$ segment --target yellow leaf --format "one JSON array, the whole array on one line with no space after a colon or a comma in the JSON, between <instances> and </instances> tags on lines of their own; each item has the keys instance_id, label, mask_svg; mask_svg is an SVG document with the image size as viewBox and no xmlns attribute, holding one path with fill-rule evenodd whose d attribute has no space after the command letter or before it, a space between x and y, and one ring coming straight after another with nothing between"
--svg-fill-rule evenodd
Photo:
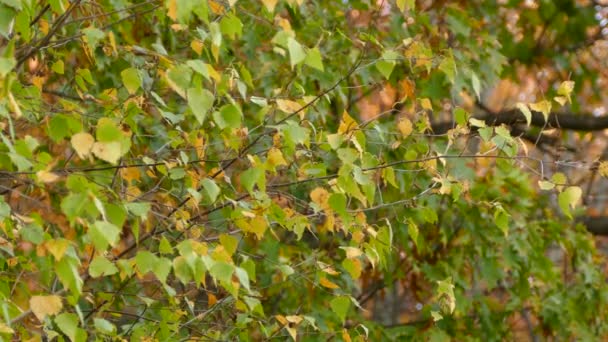
<instances>
[{"instance_id":1,"label":"yellow leaf","mask_svg":"<svg viewBox=\"0 0 608 342\"><path fill-rule=\"evenodd\" d=\"M277 99L276 101L278 109L286 113L290 114L295 112L301 109L303 107L299 103L294 101L281 99Z\"/></svg>"},{"instance_id":2,"label":"yellow leaf","mask_svg":"<svg viewBox=\"0 0 608 342\"><path fill-rule=\"evenodd\" d=\"M412 132L413 130L413 126L411 121L407 118L401 118L398 123L397 125L399 130L403 136L404 138L409 136Z\"/></svg>"},{"instance_id":3,"label":"yellow leaf","mask_svg":"<svg viewBox=\"0 0 608 342\"><path fill-rule=\"evenodd\" d=\"M52 172L41 170L36 173L38 180L44 183L51 183L57 181L60 177L56 174Z\"/></svg>"},{"instance_id":4,"label":"yellow leaf","mask_svg":"<svg viewBox=\"0 0 608 342\"><path fill-rule=\"evenodd\" d=\"M127 167L120 170L120 174L123 180L130 184L132 180L139 181L140 181L141 177L141 173L137 167Z\"/></svg>"},{"instance_id":5,"label":"yellow leaf","mask_svg":"<svg viewBox=\"0 0 608 342\"><path fill-rule=\"evenodd\" d=\"M175 0L168 0L167 9L168 10L167 15L170 18L174 21L178 20L177 19L177 1Z\"/></svg>"},{"instance_id":6,"label":"yellow leaf","mask_svg":"<svg viewBox=\"0 0 608 342\"><path fill-rule=\"evenodd\" d=\"M46 241L45 246L47 251L51 253L55 258L56 261L60 261L64 255L69 245L69 241L68 241L64 239L53 239L55 240L50 240Z\"/></svg>"},{"instance_id":7,"label":"yellow leaf","mask_svg":"<svg viewBox=\"0 0 608 342\"><path fill-rule=\"evenodd\" d=\"M599 173L602 177L608 177L608 162L604 161L600 162L598 167Z\"/></svg>"},{"instance_id":8,"label":"yellow leaf","mask_svg":"<svg viewBox=\"0 0 608 342\"><path fill-rule=\"evenodd\" d=\"M363 252L358 248L354 247L350 247L345 246L339 248L342 249L346 252L346 257L349 259L356 258L363 254Z\"/></svg>"},{"instance_id":9,"label":"yellow leaf","mask_svg":"<svg viewBox=\"0 0 608 342\"><path fill-rule=\"evenodd\" d=\"M282 325L287 325L288 323L288 322L284 316L282 315L275 315L275 319Z\"/></svg>"},{"instance_id":10,"label":"yellow leaf","mask_svg":"<svg viewBox=\"0 0 608 342\"><path fill-rule=\"evenodd\" d=\"M420 98L420 103L423 109L431 111L433 110L431 101L427 98L422 98L421 100Z\"/></svg>"},{"instance_id":11,"label":"yellow leaf","mask_svg":"<svg viewBox=\"0 0 608 342\"><path fill-rule=\"evenodd\" d=\"M544 116L546 122L547 121L549 114L551 110L551 102L550 102L546 100L543 100L536 103L529 104L530 109L537 112L541 112Z\"/></svg>"},{"instance_id":12,"label":"yellow leaf","mask_svg":"<svg viewBox=\"0 0 608 342\"><path fill-rule=\"evenodd\" d=\"M317 264L317 265L320 269L322 271L328 274L333 275L338 275L341 273L337 271L331 266L322 262L318 261Z\"/></svg>"},{"instance_id":13,"label":"yellow leaf","mask_svg":"<svg viewBox=\"0 0 608 342\"><path fill-rule=\"evenodd\" d=\"M345 111L344 110L340 124L338 130L338 134L344 134L351 131L355 129L358 125L352 117Z\"/></svg>"},{"instance_id":14,"label":"yellow leaf","mask_svg":"<svg viewBox=\"0 0 608 342\"><path fill-rule=\"evenodd\" d=\"M221 15L225 12L225 8L223 4L219 1L215 0L209 0L209 6L212 12L217 15Z\"/></svg>"},{"instance_id":15,"label":"yellow leaf","mask_svg":"<svg viewBox=\"0 0 608 342\"><path fill-rule=\"evenodd\" d=\"M49 25L48 21L44 19L40 19L39 21L39 25L41 32L45 35L47 35L49 32Z\"/></svg>"},{"instance_id":16,"label":"yellow leaf","mask_svg":"<svg viewBox=\"0 0 608 342\"><path fill-rule=\"evenodd\" d=\"M94 143L94 137L88 133L82 132L76 134L72 136L71 140L71 144L74 149L78 155L80 159L87 158L90 153Z\"/></svg>"},{"instance_id":17,"label":"yellow leaf","mask_svg":"<svg viewBox=\"0 0 608 342\"><path fill-rule=\"evenodd\" d=\"M270 13L273 13L275 8L278 1L279 0L262 0L262 2L267 9Z\"/></svg>"},{"instance_id":18,"label":"yellow leaf","mask_svg":"<svg viewBox=\"0 0 608 342\"><path fill-rule=\"evenodd\" d=\"M557 93L567 100L567 102L571 103L571 94L573 90L575 85L574 81L565 81L560 84ZM564 104L560 102L560 104L562 104L563 105Z\"/></svg>"},{"instance_id":19,"label":"yellow leaf","mask_svg":"<svg viewBox=\"0 0 608 342\"><path fill-rule=\"evenodd\" d=\"M29 300L30 308L36 317L40 322L43 322L45 317L51 315L55 315L59 313L63 307L61 296L51 295L49 296L34 296Z\"/></svg>"},{"instance_id":20,"label":"yellow leaf","mask_svg":"<svg viewBox=\"0 0 608 342\"><path fill-rule=\"evenodd\" d=\"M0 322L0 333L5 334L14 334L15 332L14 330L4 323Z\"/></svg>"},{"instance_id":21,"label":"yellow leaf","mask_svg":"<svg viewBox=\"0 0 608 342\"><path fill-rule=\"evenodd\" d=\"M329 195L328 191L323 188L319 187L316 187L310 194L310 196L311 200L322 208L328 208L328 203Z\"/></svg>"},{"instance_id":22,"label":"yellow leaf","mask_svg":"<svg viewBox=\"0 0 608 342\"><path fill-rule=\"evenodd\" d=\"M344 328L342 332L342 337L345 342L352 342L352 341L347 329Z\"/></svg>"},{"instance_id":23,"label":"yellow leaf","mask_svg":"<svg viewBox=\"0 0 608 342\"><path fill-rule=\"evenodd\" d=\"M116 165L121 156L121 144L118 142L94 142L92 149L92 153L98 158L108 162L112 164Z\"/></svg>"},{"instance_id":24,"label":"yellow leaf","mask_svg":"<svg viewBox=\"0 0 608 342\"><path fill-rule=\"evenodd\" d=\"M284 318L289 322L297 325L298 324L303 320L303 318L302 316L294 315L289 315Z\"/></svg>"},{"instance_id":25,"label":"yellow leaf","mask_svg":"<svg viewBox=\"0 0 608 342\"><path fill-rule=\"evenodd\" d=\"M297 333L297 331L295 327L291 327L288 325L286 325L285 328L288 332L294 341L296 341Z\"/></svg>"},{"instance_id":26,"label":"yellow leaf","mask_svg":"<svg viewBox=\"0 0 608 342\"><path fill-rule=\"evenodd\" d=\"M272 167L273 171L276 166L286 166L288 165L284 158L282 153L279 149L275 148L271 148L268 153L267 162L271 167Z\"/></svg>"},{"instance_id":27,"label":"yellow leaf","mask_svg":"<svg viewBox=\"0 0 608 342\"><path fill-rule=\"evenodd\" d=\"M199 56L200 54L201 56L204 45L201 40L193 40L190 45L193 51L195 51Z\"/></svg>"},{"instance_id":28,"label":"yellow leaf","mask_svg":"<svg viewBox=\"0 0 608 342\"><path fill-rule=\"evenodd\" d=\"M319 279L321 280L319 281L321 286L331 289L335 289L339 288L339 286L327 279L323 277L323 278Z\"/></svg>"}]
</instances>

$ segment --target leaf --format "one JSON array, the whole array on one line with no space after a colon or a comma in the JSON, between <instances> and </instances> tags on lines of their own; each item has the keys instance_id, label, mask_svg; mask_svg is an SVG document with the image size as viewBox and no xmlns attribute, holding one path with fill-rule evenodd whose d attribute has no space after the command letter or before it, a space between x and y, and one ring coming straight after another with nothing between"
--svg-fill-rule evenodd
<instances>
[{"instance_id":1,"label":"leaf","mask_svg":"<svg viewBox=\"0 0 608 342\"><path fill-rule=\"evenodd\" d=\"M210 203L214 203L217 199L217 198L221 191L219 187L217 185L213 180L209 178L206 178L201 181L204 190L208 197Z\"/></svg>"},{"instance_id":2,"label":"leaf","mask_svg":"<svg viewBox=\"0 0 608 342\"><path fill-rule=\"evenodd\" d=\"M108 162L114 165L119 161L122 155L121 150L121 146L120 142L105 142L107 143L99 142L95 142L92 147L91 151L96 157L100 159Z\"/></svg>"},{"instance_id":3,"label":"leaf","mask_svg":"<svg viewBox=\"0 0 608 342\"><path fill-rule=\"evenodd\" d=\"M120 228L109 222L101 221L97 221L93 224L89 228L88 234L92 242L95 246L97 250L101 251L105 251L109 245L113 247L118 241L121 232Z\"/></svg>"},{"instance_id":4,"label":"leaf","mask_svg":"<svg viewBox=\"0 0 608 342\"><path fill-rule=\"evenodd\" d=\"M345 134L357 128L359 126L358 125L354 119L345 111L344 111L342 115L342 116L338 130L338 134Z\"/></svg>"},{"instance_id":5,"label":"leaf","mask_svg":"<svg viewBox=\"0 0 608 342\"><path fill-rule=\"evenodd\" d=\"M94 326L96 330L102 333L107 335L111 335L116 333L116 327L109 321L105 319L101 318L94 318Z\"/></svg>"},{"instance_id":6,"label":"leaf","mask_svg":"<svg viewBox=\"0 0 608 342\"><path fill-rule=\"evenodd\" d=\"M318 187L311 191L310 196L311 199L313 203L317 204L320 208L324 208L323 209L328 207L328 203L329 195L328 191L323 188L319 187Z\"/></svg>"},{"instance_id":7,"label":"leaf","mask_svg":"<svg viewBox=\"0 0 608 342\"><path fill-rule=\"evenodd\" d=\"M10 73L16 64L16 60L12 57L0 57L0 78L3 78Z\"/></svg>"},{"instance_id":8,"label":"leaf","mask_svg":"<svg viewBox=\"0 0 608 342\"><path fill-rule=\"evenodd\" d=\"M187 92L188 102L189 107L201 126L204 123L207 113L213 106L215 99L213 94L209 91L205 89L197 88L189 88Z\"/></svg>"},{"instance_id":9,"label":"leaf","mask_svg":"<svg viewBox=\"0 0 608 342\"><path fill-rule=\"evenodd\" d=\"M141 274L145 274L151 272L155 269L156 265L159 261L159 258L155 255L148 251L139 251L135 257L135 261L137 268Z\"/></svg>"},{"instance_id":10,"label":"leaf","mask_svg":"<svg viewBox=\"0 0 608 342\"><path fill-rule=\"evenodd\" d=\"M40 182L45 183L49 183L56 182L60 177L56 174L55 173L43 170L41 170L36 173L37 178Z\"/></svg>"},{"instance_id":11,"label":"leaf","mask_svg":"<svg viewBox=\"0 0 608 342\"><path fill-rule=\"evenodd\" d=\"M268 11L268 12L273 13L278 2L278 0L262 0L262 2Z\"/></svg>"},{"instance_id":12,"label":"leaf","mask_svg":"<svg viewBox=\"0 0 608 342\"><path fill-rule=\"evenodd\" d=\"M551 182L543 180L539 181L538 182L539 188L542 190L550 190L554 188L555 186L555 184Z\"/></svg>"},{"instance_id":13,"label":"leaf","mask_svg":"<svg viewBox=\"0 0 608 342\"><path fill-rule=\"evenodd\" d=\"M265 176L264 171L258 168L253 167L241 173L240 178L241 185L250 193L252 193L256 184L263 190L262 186L265 182L264 180Z\"/></svg>"},{"instance_id":14,"label":"leaf","mask_svg":"<svg viewBox=\"0 0 608 342\"><path fill-rule=\"evenodd\" d=\"M138 70L134 68L127 68L120 73L123 84L127 90L129 94L133 95L137 90L141 87L142 83L141 77Z\"/></svg>"},{"instance_id":15,"label":"leaf","mask_svg":"<svg viewBox=\"0 0 608 342\"><path fill-rule=\"evenodd\" d=\"M449 54L442 60L438 67L446 76L451 83L453 84L455 83L456 71L456 64L452 55L451 50L449 50Z\"/></svg>"},{"instance_id":16,"label":"leaf","mask_svg":"<svg viewBox=\"0 0 608 342\"><path fill-rule=\"evenodd\" d=\"M388 80L396 64L396 61L401 57L398 53L392 50L386 50L382 55L381 59L376 62L376 67L381 74Z\"/></svg>"},{"instance_id":17,"label":"leaf","mask_svg":"<svg viewBox=\"0 0 608 342\"><path fill-rule=\"evenodd\" d=\"M526 104L519 102L516 105L516 106L522 113L525 116L527 125L530 126L532 117L532 114L530 110Z\"/></svg>"},{"instance_id":18,"label":"leaf","mask_svg":"<svg viewBox=\"0 0 608 342\"><path fill-rule=\"evenodd\" d=\"M311 67L323 72L324 70L321 53L317 47L314 48L310 49L309 49L305 59L304 62Z\"/></svg>"},{"instance_id":19,"label":"leaf","mask_svg":"<svg viewBox=\"0 0 608 342\"><path fill-rule=\"evenodd\" d=\"M86 341L87 335L85 330L78 328L78 324L79 320L77 315L73 313L64 313L57 316L54 321L58 328L73 342L82 342Z\"/></svg>"},{"instance_id":20,"label":"leaf","mask_svg":"<svg viewBox=\"0 0 608 342\"><path fill-rule=\"evenodd\" d=\"M325 277L321 277L323 278L320 278L319 283L322 286L331 289L336 289L340 288L338 285L332 282L326 278Z\"/></svg>"},{"instance_id":21,"label":"leaf","mask_svg":"<svg viewBox=\"0 0 608 342\"><path fill-rule=\"evenodd\" d=\"M558 195L558 202L560 207L568 218L572 218L572 215L570 209L574 209L580 200L582 195L582 191L580 187L575 186L568 187Z\"/></svg>"},{"instance_id":22,"label":"leaf","mask_svg":"<svg viewBox=\"0 0 608 342\"><path fill-rule=\"evenodd\" d=\"M102 256L98 255L93 260L89 266L88 270L91 277L95 278L103 276L107 276L112 275L118 273L118 270L114 264Z\"/></svg>"},{"instance_id":23,"label":"leaf","mask_svg":"<svg viewBox=\"0 0 608 342\"><path fill-rule=\"evenodd\" d=\"M223 261L219 261L214 264L209 270L209 274L215 279L221 282L226 283L230 283L233 274L235 270L234 266L228 263Z\"/></svg>"},{"instance_id":24,"label":"leaf","mask_svg":"<svg viewBox=\"0 0 608 342\"><path fill-rule=\"evenodd\" d=\"M557 91L557 93L566 99L568 103L571 103L571 94L573 90L575 85L575 81L565 81L560 84L560 85ZM560 102L561 106L565 104Z\"/></svg>"},{"instance_id":25,"label":"leaf","mask_svg":"<svg viewBox=\"0 0 608 342\"><path fill-rule=\"evenodd\" d=\"M545 119L545 123L548 120L549 114L551 111L551 102L550 102L546 100L543 100L536 103L529 104L529 108L534 111L542 113Z\"/></svg>"},{"instance_id":26,"label":"leaf","mask_svg":"<svg viewBox=\"0 0 608 342\"><path fill-rule=\"evenodd\" d=\"M302 107L299 103L291 100L281 99L277 99L276 101L278 109L288 114L291 114L296 112L300 110Z\"/></svg>"},{"instance_id":27,"label":"leaf","mask_svg":"<svg viewBox=\"0 0 608 342\"><path fill-rule=\"evenodd\" d=\"M95 141L93 136L90 134L85 132L81 132L73 135L71 139L71 144L74 149L78 155L80 159L84 159L89 156L93 147Z\"/></svg>"},{"instance_id":28,"label":"leaf","mask_svg":"<svg viewBox=\"0 0 608 342\"><path fill-rule=\"evenodd\" d=\"M598 169L600 176L604 177L608 177L608 162L604 161L601 161L598 166Z\"/></svg>"},{"instance_id":29,"label":"leaf","mask_svg":"<svg viewBox=\"0 0 608 342\"><path fill-rule=\"evenodd\" d=\"M479 79L476 73L472 73L471 78L472 86L478 100L480 100L481 84Z\"/></svg>"},{"instance_id":30,"label":"leaf","mask_svg":"<svg viewBox=\"0 0 608 342\"><path fill-rule=\"evenodd\" d=\"M348 297L344 296L340 296L331 300L330 303L331 310L337 315L344 325L345 319L348 312L351 304L351 300Z\"/></svg>"},{"instance_id":31,"label":"leaf","mask_svg":"<svg viewBox=\"0 0 608 342\"><path fill-rule=\"evenodd\" d=\"M228 128L234 129L241 127L242 118L242 114L240 108L236 105L232 104L228 104L221 107L219 111L214 113L213 116L215 122L221 130Z\"/></svg>"},{"instance_id":32,"label":"leaf","mask_svg":"<svg viewBox=\"0 0 608 342\"><path fill-rule=\"evenodd\" d=\"M413 126L411 121L407 118L403 117L398 121L397 126L403 137L403 138L407 138L412 132L413 130Z\"/></svg>"},{"instance_id":33,"label":"leaf","mask_svg":"<svg viewBox=\"0 0 608 342\"><path fill-rule=\"evenodd\" d=\"M30 308L36 317L40 322L44 322L45 316L52 316L57 314L61 311L63 307L62 298L56 295L51 295L47 296L32 296L29 302Z\"/></svg>"},{"instance_id":34,"label":"leaf","mask_svg":"<svg viewBox=\"0 0 608 342\"><path fill-rule=\"evenodd\" d=\"M289 37L287 41L287 46L289 53L290 59L290 63L292 68L296 65L300 63L305 60L306 56L306 53L300 43L295 40L294 38L290 37Z\"/></svg>"}]
</instances>

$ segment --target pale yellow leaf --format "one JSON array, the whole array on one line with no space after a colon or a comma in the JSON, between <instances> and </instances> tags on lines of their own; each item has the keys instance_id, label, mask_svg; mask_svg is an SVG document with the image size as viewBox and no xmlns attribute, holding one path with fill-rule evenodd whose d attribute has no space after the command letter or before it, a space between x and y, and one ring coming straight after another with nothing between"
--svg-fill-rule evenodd
<instances>
[{"instance_id":1,"label":"pale yellow leaf","mask_svg":"<svg viewBox=\"0 0 608 342\"><path fill-rule=\"evenodd\" d=\"M296 112L302 108L302 105L301 105L297 102L289 100L281 99L276 100L276 101L278 109L286 113L290 114Z\"/></svg>"},{"instance_id":2,"label":"pale yellow leaf","mask_svg":"<svg viewBox=\"0 0 608 342\"><path fill-rule=\"evenodd\" d=\"M279 0L262 0L262 2L267 9L270 13L274 13L274 10L278 1Z\"/></svg>"},{"instance_id":3,"label":"pale yellow leaf","mask_svg":"<svg viewBox=\"0 0 608 342\"><path fill-rule=\"evenodd\" d=\"M72 136L71 140L71 144L74 149L80 158L83 159L87 157L90 153L94 143L94 138L90 133L81 132Z\"/></svg>"},{"instance_id":4,"label":"pale yellow leaf","mask_svg":"<svg viewBox=\"0 0 608 342\"><path fill-rule=\"evenodd\" d=\"M407 118L401 118L398 123L397 125L399 130L403 136L404 138L409 136L412 133L413 129L413 125L411 121Z\"/></svg>"},{"instance_id":5,"label":"pale yellow leaf","mask_svg":"<svg viewBox=\"0 0 608 342\"><path fill-rule=\"evenodd\" d=\"M353 247L348 247L344 246L339 248L343 249L346 253L346 257L349 259L356 258L363 254L363 253L359 248Z\"/></svg>"},{"instance_id":6,"label":"pale yellow leaf","mask_svg":"<svg viewBox=\"0 0 608 342\"><path fill-rule=\"evenodd\" d=\"M37 178L40 182L47 183L51 183L57 181L60 177L56 174L55 173L43 170L41 170L36 173Z\"/></svg>"},{"instance_id":7,"label":"pale yellow leaf","mask_svg":"<svg viewBox=\"0 0 608 342\"><path fill-rule=\"evenodd\" d=\"M41 322L43 322L46 316L55 315L59 313L63 307L62 300L61 296L51 295L49 296L34 296L29 300L30 308L36 317Z\"/></svg>"}]
</instances>

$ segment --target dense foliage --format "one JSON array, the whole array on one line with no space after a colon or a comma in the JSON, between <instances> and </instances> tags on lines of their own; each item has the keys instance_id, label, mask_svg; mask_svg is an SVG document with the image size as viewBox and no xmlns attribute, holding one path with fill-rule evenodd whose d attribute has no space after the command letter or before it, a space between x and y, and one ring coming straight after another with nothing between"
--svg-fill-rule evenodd
<instances>
[{"instance_id":1,"label":"dense foliage","mask_svg":"<svg viewBox=\"0 0 608 342\"><path fill-rule=\"evenodd\" d=\"M168 0L164 1L0 0L1 78L0 105L0 333L4 339L129 340L405 340L594 339L608 334L608 294L601 255L593 237L577 219L585 193L568 165L552 159L548 145L593 140L559 126L559 112L588 110L587 105L598 99L601 63L589 62L587 49L601 39L600 8L589 1L450 1ZM513 84L542 71L543 82L504 108L486 108L500 79L512 79ZM595 169L607 174L607 164L596 163Z\"/></svg>"}]
</instances>

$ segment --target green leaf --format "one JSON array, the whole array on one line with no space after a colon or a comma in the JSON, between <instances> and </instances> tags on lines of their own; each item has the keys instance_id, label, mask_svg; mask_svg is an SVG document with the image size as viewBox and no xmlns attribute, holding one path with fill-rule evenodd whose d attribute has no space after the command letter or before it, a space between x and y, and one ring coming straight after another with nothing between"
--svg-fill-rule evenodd
<instances>
[{"instance_id":1,"label":"green leaf","mask_svg":"<svg viewBox=\"0 0 608 342\"><path fill-rule=\"evenodd\" d=\"M16 64L16 60L12 57L0 57L0 77L4 78L15 66Z\"/></svg>"},{"instance_id":2,"label":"green leaf","mask_svg":"<svg viewBox=\"0 0 608 342\"><path fill-rule=\"evenodd\" d=\"M242 114L240 109L237 105L233 104L229 104L221 107L218 112L214 112L213 117L215 122L221 130L228 128L235 129L240 127L242 122Z\"/></svg>"},{"instance_id":3,"label":"green leaf","mask_svg":"<svg viewBox=\"0 0 608 342\"><path fill-rule=\"evenodd\" d=\"M392 50L386 50L383 54L380 60L377 60L376 67L385 78L388 80L397 62L400 57L398 53Z\"/></svg>"},{"instance_id":4,"label":"green leaf","mask_svg":"<svg viewBox=\"0 0 608 342\"><path fill-rule=\"evenodd\" d=\"M306 53L300 43L297 42L294 38L290 37L289 37L287 41L287 45L289 53L290 59L290 63L292 67L292 68L306 59Z\"/></svg>"},{"instance_id":5,"label":"green leaf","mask_svg":"<svg viewBox=\"0 0 608 342\"><path fill-rule=\"evenodd\" d=\"M221 192L220 188L217 185L215 181L209 178L206 178L201 181L204 190L209 200L209 203L214 203Z\"/></svg>"},{"instance_id":6,"label":"green leaf","mask_svg":"<svg viewBox=\"0 0 608 342\"><path fill-rule=\"evenodd\" d=\"M479 78L476 73L472 73L471 76L471 81L474 92L478 100L480 99L481 85Z\"/></svg>"},{"instance_id":7,"label":"green leaf","mask_svg":"<svg viewBox=\"0 0 608 342\"><path fill-rule=\"evenodd\" d=\"M235 269L235 273L240 283L243 287L249 291L251 290L250 285L250 281L248 273L244 269L237 267Z\"/></svg>"},{"instance_id":8,"label":"green leaf","mask_svg":"<svg viewBox=\"0 0 608 342\"><path fill-rule=\"evenodd\" d=\"M331 310L339 317L343 325L345 323L345 319L350 307L351 303L351 299L345 296L340 296L331 300L330 303Z\"/></svg>"},{"instance_id":9,"label":"green leaf","mask_svg":"<svg viewBox=\"0 0 608 342\"><path fill-rule=\"evenodd\" d=\"M88 235L92 243L93 243L97 250L101 251L105 251L107 249L108 245L113 246L117 243L120 236L121 230L120 228L109 222L101 221L97 221L89 227Z\"/></svg>"},{"instance_id":10,"label":"green leaf","mask_svg":"<svg viewBox=\"0 0 608 342\"><path fill-rule=\"evenodd\" d=\"M235 39L241 36L242 34L243 25L239 18L232 13L228 13L228 14L224 16L220 22L220 29L223 34L231 38L231 39Z\"/></svg>"},{"instance_id":11,"label":"green leaf","mask_svg":"<svg viewBox=\"0 0 608 342\"><path fill-rule=\"evenodd\" d=\"M321 53L317 47L314 48L310 49L309 49L306 55L304 62L307 65L323 72L324 70Z\"/></svg>"},{"instance_id":12,"label":"green leaf","mask_svg":"<svg viewBox=\"0 0 608 342\"><path fill-rule=\"evenodd\" d=\"M571 209L574 209L581 198L582 194L581 188L577 186L571 186L562 191L558 196L558 202L560 207L564 213L568 218L572 218Z\"/></svg>"},{"instance_id":13,"label":"green leaf","mask_svg":"<svg viewBox=\"0 0 608 342\"><path fill-rule=\"evenodd\" d=\"M79 261L71 257L64 257L55 264L55 270L57 275L63 286L67 288L75 294L80 295L82 291L83 280L81 278L79 272Z\"/></svg>"},{"instance_id":14,"label":"green leaf","mask_svg":"<svg viewBox=\"0 0 608 342\"><path fill-rule=\"evenodd\" d=\"M250 168L242 173L241 172L240 179L241 185L250 193L252 193L255 185L258 185L263 191L262 184L265 184L265 174L263 170L259 168L255 168Z\"/></svg>"},{"instance_id":15,"label":"green leaf","mask_svg":"<svg viewBox=\"0 0 608 342\"><path fill-rule=\"evenodd\" d=\"M231 264L222 261L218 261L210 268L209 273L214 279L223 283L228 284L231 282L232 275L235 271L235 267Z\"/></svg>"},{"instance_id":16,"label":"green leaf","mask_svg":"<svg viewBox=\"0 0 608 342\"><path fill-rule=\"evenodd\" d=\"M77 315L73 313L63 313L56 316L54 320L57 326L71 341L75 342L86 341L87 336L86 331L78 327L79 320Z\"/></svg>"},{"instance_id":17,"label":"green leaf","mask_svg":"<svg viewBox=\"0 0 608 342\"><path fill-rule=\"evenodd\" d=\"M94 318L94 326L96 330L104 334L108 335L112 335L116 333L116 327L109 321L105 319L101 318Z\"/></svg>"},{"instance_id":18,"label":"green leaf","mask_svg":"<svg viewBox=\"0 0 608 342\"><path fill-rule=\"evenodd\" d=\"M112 275L118 272L118 270L114 264L102 256L96 256L91 263L88 270L91 277L96 278L102 276L107 276Z\"/></svg>"},{"instance_id":19,"label":"green leaf","mask_svg":"<svg viewBox=\"0 0 608 342\"><path fill-rule=\"evenodd\" d=\"M172 261L169 259L163 257L159 257L153 267L152 271L160 282L164 284L165 283L167 278L171 271L172 267ZM138 267L139 269L139 264Z\"/></svg>"},{"instance_id":20,"label":"green leaf","mask_svg":"<svg viewBox=\"0 0 608 342\"><path fill-rule=\"evenodd\" d=\"M139 251L135 258L135 262L138 269L140 273L145 274L154 270L156 266L159 262L159 258L150 252L148 251Z\"/></svg>"},{"instance_id":21,"label":"green leaf","mask_svg":"<svg viewBox=\"0 0 608 342\"><path fill-rule=\"evenodd\" d=\"M135 94L137 90L142 86L142 80L140 74L138 70L134 68L127 68L120 73L123 84L129 93L130 94Z\"/></svg>"},{"instance_id":22,"label":"green leaf","mask_svg":"<svg viewBox=\"0 0 608 342\"><path fill-rule=\"evenodd\" d=\"M213 94L209 91L205 89L197 88L189 88L187 94L188 100L188 104L193 113L200 125L204 123L207 113L213 106L215 99Z\"/></svg>"}]
</instances>

